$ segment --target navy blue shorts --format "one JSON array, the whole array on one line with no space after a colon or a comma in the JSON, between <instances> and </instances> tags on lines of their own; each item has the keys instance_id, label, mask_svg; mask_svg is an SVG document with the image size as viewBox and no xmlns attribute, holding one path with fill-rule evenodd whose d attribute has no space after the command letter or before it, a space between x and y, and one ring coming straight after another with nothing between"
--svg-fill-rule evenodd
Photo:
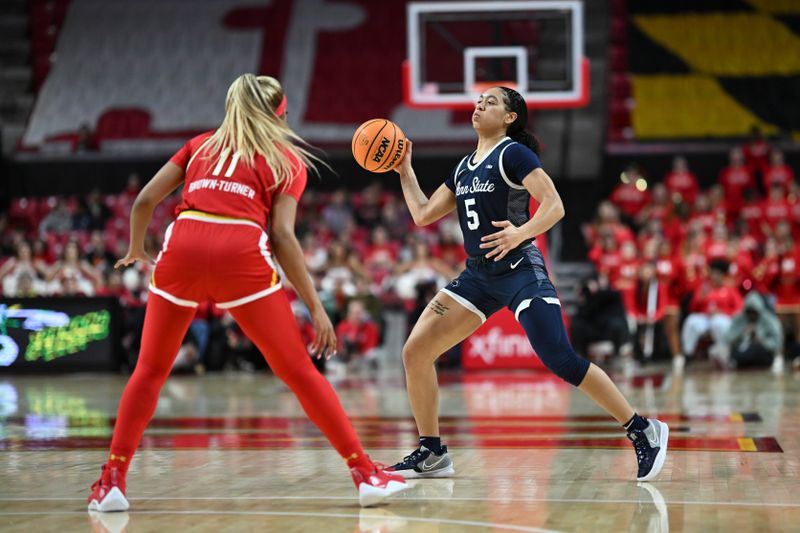
<instances>
[{"instance_id":1,"label":"navy blue shorts","mask_svg":"<svg viewBox=\"0 0 800 533\"><path fill-rule=\"evenodd\" d=\"M491 315L505 306L513 312L518 321L521 312L530 306L533 299L540 298L547 303L560 305L556 289L550 280L540 251L536 246L532 245L521 249L515 250L498 262L493 259L471 258L467 260L466 269L455 279L448 284L442 291L476 314L484 321Z\"/></svg>"}]
</instances>

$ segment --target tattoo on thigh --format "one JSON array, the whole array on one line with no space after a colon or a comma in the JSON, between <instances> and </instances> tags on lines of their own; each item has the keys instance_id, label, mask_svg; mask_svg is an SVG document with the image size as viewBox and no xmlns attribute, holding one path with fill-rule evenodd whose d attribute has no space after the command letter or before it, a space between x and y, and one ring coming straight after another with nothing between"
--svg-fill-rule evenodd
<instances>
[{"instance_id":1,"label":"tattoo on thigh","mask_svg":"<svg viewBox=\"0 0 800 533\"><path fill-rule=\"evenodd\" d=\"M434 300L429 304L429 308L430 308L437 314L441 316L443 316L445 312L450 308L446 306L435 300Z\"/></svg>"}]
</instances>

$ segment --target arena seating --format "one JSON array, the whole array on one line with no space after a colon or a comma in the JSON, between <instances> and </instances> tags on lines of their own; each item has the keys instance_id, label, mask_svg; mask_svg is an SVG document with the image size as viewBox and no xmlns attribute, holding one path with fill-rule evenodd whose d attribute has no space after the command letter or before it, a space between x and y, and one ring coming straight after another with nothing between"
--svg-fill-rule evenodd
<instances>
[{"instance_id":1,"label":"arena seating","mask_svg":"<svg viewBox=\"0 0 800 533\"><path fill-rule=\"evenodd\" d=\"M348 143L355 127L369 117L403 115L405 132L417 139L471 139L473 133L467 121L454 125L449 110L412 111L402 108L401 64L405 57L405 1L378 5L367 0L341 3L281 0L260 7L243 5L237 0L143 0L139 2L108 2L101 0L35 0L31 5L33 61L36 66L36 102L19 149L33 151L65 152L77 150L79 128L91 130L97 148L109 152L171 151L178 141L216 126L222 118L226 90L233 79L243 72L265 72L279 76L289 95L289 121L305 138L316 143ZM391 40L380 63L373 60L371 45ZM381 80L381 90L358 86L365 80ZM308 20L317 20L317 26L309 26Z\"/></svg>"}]
</instances>

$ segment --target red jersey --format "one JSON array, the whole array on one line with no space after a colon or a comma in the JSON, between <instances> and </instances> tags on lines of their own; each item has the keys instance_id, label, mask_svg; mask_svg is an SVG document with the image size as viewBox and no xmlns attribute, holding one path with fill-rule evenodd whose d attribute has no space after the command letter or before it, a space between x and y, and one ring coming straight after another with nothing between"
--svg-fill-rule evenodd
<instances>
[{"instance_id":1,"label":"red jersey","mask_svg":"<svg viewBox=\"0 0 800 533\"><path fill-rule=\"evenodd\" d=\"M616 275L616 272L622 260L620 253L618 251L608 252L596 244L589 252L589 260L593 262L598 272L605 275L610 279Z\"/></svg>"},{"instance_id":2,"label":"red jersey","mask_svg":"<svg viewBox=\"0 0 800 533\"><path fill-rule=\"evenodd\" d=\"M733 279L737 288L748 290L752 287L754 283L752 271L753 269L753 262L751 256L743 250L742 250L733 257L728 258L730 263L729 270L729 274Z\"/></svg>"},{"instance_id":3,"label":"red jersey","mask_svg":"<svg viewBox=\"0 0 800 533\"><path fill-rule=\"evenodd\" d=\"M344 320L336 326L336 333L339 344L339 349L351 355L363 355L368 351L377 346L379 341L379 331L376 325L370 321L361 322L360 324L355 324L346 320Z\"/></svg>"},{"instance_id":4,"label":"red jersey","mask_svg":"<svg viewBox=\"0 0 800 533\"><path fill-rule=\"evenodd\" d=\"M700 290L696 293L690 305L690 311L708 314L719 313L732 316L739 312L743 306L743 300L741 295L738 290L730 286L714 287L709 286Z\"/></svg>"},{"instance_id":5,"label":"red jersey","mask_svg":"<svg viewBox=\"0 0 800 533\"><path fill-rule=\"evenodd\" d=\"M620 184L615 188L610 197L610 201L619 207L624 214L630 217L635 217L649 201L649 195L647 192L638 190L633 184Z\"/></svg>"},{"instance_id":6,"label":"red jersey","mask_svg":"<svg viewBox=\"0 0 800 533\"><path fill-rule=\"evenodd\" d=\"M698 181L694 174L690 172L669 172L665 178L665 185L670 192L674 194L679 194L685 203L693 205L697 196L699 189Z\"/></svg>"},{"instance_id":7,"label":"red jersey","mask_svg":"<svg viewBox=\"0 0 800 533\"><path fill-rule=\"evenodd\" d=\"M780 257L768 257L761 260L753 270L754 285L754 289L764 294L772 293L774 283L779 277L781 270L781 264Z\"/></svg>"},{"instance_id":8,"label":"red jersey","mask_svg":"<svg viewBox=\"0 0 800 533\"><path fill-rule=\"evenodd\" d=\"M770 153L770 148L766 141L762 139L755 139L745 144L742 148L743 153L745 157L745 161L747 166L754 171L761 171L767 166Z\"/></svg>"},{"instance_id":9,"label":"red jersey","mask_svg":"<svg viewBox=\"0 0 800 533\"><path fill-rule=\"evenodd\" d=\"M764 214L762 205L760 201L754 201L752 202L748 202L743 204L740 211L740 217L746 220L750 228L757 228L761 219L763 218Z\"/></svg>"},{"instance_id":10,"label":"red jersey","mask_svg":"<svg viewBox=\"0 0 800 533\"><path fill-rule=\"evenodd\" d=\"M293 168L297 169L294 175L276 188L274 175L263 156L256 155L253 168L240 159L238 153L231 154L226 149L212 159L207 159L203 153L207 142L214 132L206 132L189 141L169 160L186 171L181 203L175 209L176 215L182 211L193 210L235 218L242 218L254 221L262 227L266 227L275 194L288 194L298 200L302 194L307 182L307 171L304 165L290 154L285 155L292 160Z\"/></svg>"},{"instance_id":11,"label":"red jersey","mask_svg":"<svg viewBox=\"0 0 800 533\"><path fill-rule=\"evenodd\" d=\"M727 259L727 253L728 241L727 239L721 240L708 239L705 243L704 247L705 249L705 254L708 261L712 261L716 259Z\"/></svg>"},{"instance_id":12,"label":"red jersey","mask_svg":"<svg viewBox=\"0 0 800 533\"><path fill-rule=\"evenodd\" d=\"M787 164L776 166L770 166L766 169L763 177L763 181L765 190L769 191L772 185L776 183L783 186L784 191L788 191L789 185L794 179L794 174L792 169Z\"/></svg>"},{"instance_id":13,"label":"red jersey","mask_svg":"<svg viewBox=\"0 0 800 533\"><path fill-rule=\"evenodd\" d=\"M683 276L681 271L682 266L679 258L661 255L656 259L656 271L659 282L667 288L667 297L666 306L679 306L683 291L683 286L682 282Z\"/></svg>"},{"instance_id":14,"label":"red jersey","mask_svg":"<svg viewBox=\"0 0 800 533\"><path fill-rule=\"evenodd\" d=\"M733 211L737 211L741 204L744 190L755 186L751 172L747 167L733 168L735 167L724 167L720 174L719 181L725 190L726 199Z\"/></svg>"},{"instance_id":15,"label":"red jersey","mask_svg":"<svg viewBox=\"0 0 800 533\"><path fill-rule=\"evenodd\" d=\"M777 298L776 303L781 309L788 306L795 307L800 305L800 264L797 253L789 253L782 256L780 260L780 272L775 289Z\"/></svg>"},{"instance_id":16,"label":"red jersey","mask_svg":"<svg viewBox=\"0 0 800 533\"><path fill-rule=\"evenodd\" d=\"M690 224L697 224L704 232L707 236L711 233L712 229L716 222L716 215L712 212L699 212L692 215L689 220Z\"/></svg>"},{"instance_id":17,"label":"red jersey","mask_svg":"<svg viewBox=\"0 0 800 533\"><path fill-rule=\"evenodd\" d=\"M627 312L633 314L636 308L635 297L635 293L638 280L638 275L639 261L635 259L631 260L627 260L623 259L615 272L610 278L610 283L612 287L619 291L625 308Z\"/></svg>"},{"instance_id":18,"label":"red jersey","mask_svg":"<svg viewBox=\"0 0 800 533\"><path fill-rule=\"evenodd\" d=\"M770 227L775 228L778 222L782 220L790 221L790 204L785 200L775 200L765 199L762 205L764 219Z\"/></svg>"}]
</instances>

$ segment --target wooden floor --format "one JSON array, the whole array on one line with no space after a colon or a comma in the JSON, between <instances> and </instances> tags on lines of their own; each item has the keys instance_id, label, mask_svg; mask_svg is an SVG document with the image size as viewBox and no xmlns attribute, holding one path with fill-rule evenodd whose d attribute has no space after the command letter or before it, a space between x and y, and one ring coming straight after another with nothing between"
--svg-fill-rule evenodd
<instances>
[{"instance_id":1,"label":"wooden floor","mask_svg":"<svg viewBox=\"0 0 800 533\"><path fill-rule=\"evenodd\" d=\"M303 416L296 400L283 385L264 373L173 377L165 386L158 409L128 476L131 512L87 515L84 499L105 458L117 403L125 378L107 375L30 377L0 375L0 532L74 531L283 531L365 532L558 531L800 531L800 374L771 375L767 372L719 373L689 369L683 379L657 373L618 382L640 412L658 416L671 425L670 454L658 481L636 484L634 452L618 427L574 389L540 373L442 374L442 431L458 470L454 479L419 481L385 507L360 510L345 466ZM372 458L391 464L416 447L416 433L399 370L335 381L336 387Z\"/></svg>"}]
</instances>

